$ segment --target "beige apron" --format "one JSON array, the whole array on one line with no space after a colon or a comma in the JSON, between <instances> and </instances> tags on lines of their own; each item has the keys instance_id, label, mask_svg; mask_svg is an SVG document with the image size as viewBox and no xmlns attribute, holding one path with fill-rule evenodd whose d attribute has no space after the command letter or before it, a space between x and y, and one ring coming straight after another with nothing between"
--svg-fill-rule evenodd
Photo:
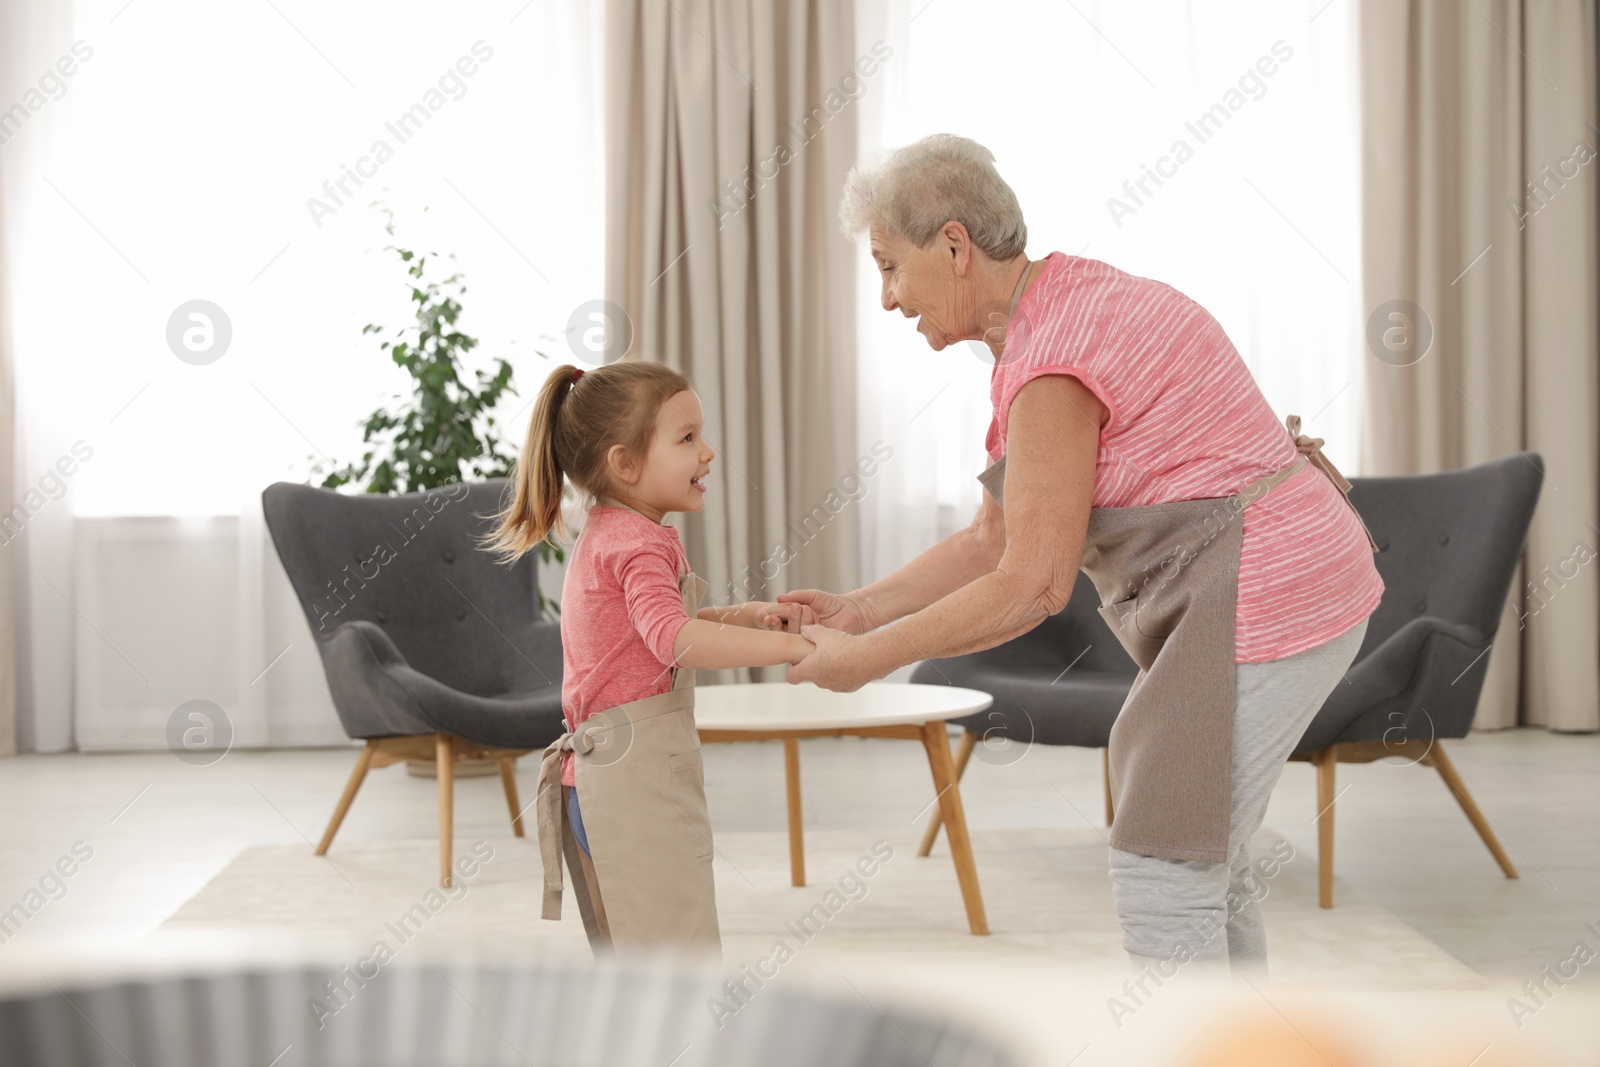
<instances>
[{"instance_id":1,"label":"beige apron","mask_svg":"<svg viewBox=\"0 0 1600 1067\"><path fill-rule=\"evenodd\" d=\"M564 854L589 939L596 953L671 942L721 954L712 870L713 845L704 789L702 758L694 717L694 668L674 668L671 690L598 712L548 746L540 766L537 821L544 876L543 919L560 919L562 884L561 861ZM573 835L560 779L562 752L573 750L578 805L592 855L586 858ZM694 619L707 587L705 581L688 571L679 578L686 614Z\"/></svg>"},{"instance_id":2,"label":"beige apron","mask_svg":"<svg viewBox=\"0 0 1600 1067\"><path fill-rule=\"evenodd\" d=\"M1232 785L1231 748L1235 701L1235 627L1243 510L1304 467L1308 457L1348 496L1349 485L1318 451L1322 440L1300 437L1298 416L1285 421L1300 453L1290 466L1261 478L1234 495L1140 506L1091 508L1081 566L1101 597L1100 613L1140 669L1110 734L1109 765L1115 815L1110 840L1117 849L1150 856L1216 862L1227 860ZM978 478L1003 507L1004 457Z\"/></svg>"}]
</instances>

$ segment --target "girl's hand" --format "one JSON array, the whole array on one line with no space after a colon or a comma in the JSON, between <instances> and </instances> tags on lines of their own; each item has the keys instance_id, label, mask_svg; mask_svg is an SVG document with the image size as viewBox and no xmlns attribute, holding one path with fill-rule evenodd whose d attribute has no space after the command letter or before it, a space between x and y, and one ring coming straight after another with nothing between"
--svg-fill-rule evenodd
<instances>
[{"instance_id":1,"label":"girl's hand","mask_svg":"<svg viewBox=\"0 0 1600 1067\"><path fill-rule=\"evenodd\" d=\"M797 634L789 637L790 650L788 658L792 670L794 665L798 664L812 654L816 649L816 645L806 637Z\"/></svg>"},{"instance_id":2,"label":"girl's hand","mask_svg":"<svg viewBox=\"0 0 1600 1067\"><path fill-rule=\"evenodd\" d=\"M801 626L818 624L817 612L809 604L761 602L755 605L755 625L769 630L780 631L797 635L801 633Z\"/></svg>"},{"instance_id":3,"label":"girl's hand","mask_svg":"<svg viewBox=\"0 0 1600 1067\"><path fill-rule=\"evenodd\" d=\"M778 595L779 605L796 605L811 609L818 624L851 634L861 634L871 627L867 626L865 614L851 596L833 594L822 590L804 589Z\"/></svg>"}]
</instances>

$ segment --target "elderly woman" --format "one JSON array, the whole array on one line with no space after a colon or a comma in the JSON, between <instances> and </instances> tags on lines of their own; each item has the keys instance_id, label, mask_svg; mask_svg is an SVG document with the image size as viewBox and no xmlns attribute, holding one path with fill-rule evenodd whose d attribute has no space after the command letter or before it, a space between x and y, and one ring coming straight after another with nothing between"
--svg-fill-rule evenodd
<instances>
[{"instance_id":1,"label":"elderly woman","mask_svg":"<svg viewBox=\"0 0 1600 1067\"><path fill-rule=\"evenodd\" d=\"M878 582L846 595L803 589L778 598L815 607L821 624L803 629L817 650L789 670L789 679L849 692L906 664L989 649L1028 631L1065 606L1081 567L1100 593L1101 614L1140 669L1110 735L1111 787L1116 800L1109 858L1115 905L1132 964L1168 977L1190 960L1199 968L1265 966L1265 939L1247 846L1294 744L1355 657L1384 587L1370 554L1377 549L1345 495L1349 486L1319 453L1321 440L1298 436L1298 418L1280 424L1227 335L1204 309L1168 285L1060 252L1030 260L1022 212L987 149L965 138L936 134L848 175L840 212L846 234L868 233L886 310L911 317L933 350L966 340L983 340L994 354L984 499L972 523Z\"/></svg>"}]
</instances>

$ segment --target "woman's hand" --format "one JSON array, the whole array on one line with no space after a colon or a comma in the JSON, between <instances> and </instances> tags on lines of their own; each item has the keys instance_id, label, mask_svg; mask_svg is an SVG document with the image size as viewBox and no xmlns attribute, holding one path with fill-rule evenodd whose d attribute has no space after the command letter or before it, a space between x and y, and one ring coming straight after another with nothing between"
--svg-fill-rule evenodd
<instances>
[{"instance_id":1,"label":"woman's hand","mask_svg":"<svg viewBox=\"0 0 1600 1067\"><path fill-rule=\"evenodd\" d=\"M782 604L804 605L811 610L820 625L850 634L859 635L871 628L866 621L866 614L852 595L838 595L815 589L805 589L779 594L778 601Z\"/></svg>"},{"instance_id":2,"label":"woman's hand","mask_svg":"<svg viewBox=\"0 0 1600 1067\"><path fill-rule=\"evenodd\" d=\"M787 680L792 684L809 681L822 688L838 692L853 692L879 676L870 663L866 662L862 647L863 638L823 624L804 626L802 636L815 644L815 651L787 670Z\"/></svg>"}]
</instances>

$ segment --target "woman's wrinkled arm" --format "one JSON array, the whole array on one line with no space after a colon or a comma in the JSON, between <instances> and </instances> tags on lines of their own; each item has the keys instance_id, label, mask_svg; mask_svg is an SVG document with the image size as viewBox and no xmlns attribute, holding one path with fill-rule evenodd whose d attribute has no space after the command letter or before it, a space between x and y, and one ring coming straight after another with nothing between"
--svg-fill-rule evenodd
<instances>
[{"instance_id":1,"label":"woman's wrinkled arm","mask_svg":"<svg viewBox=\"0 0 1600 1067\"><path fill-rule=\"evenodd\" d=\"M981 506L969 526L943 539L889 575L859 590L842 596L853 604L862 620L861 633L870 631L923 609L997 567L1005 550L1005 513L985 491Z\"/></svg>"},{"instance_id":2,"label":"woman's wrinkled arm","mask_svg":"<svg viewBox=\"0 0 1600 1067\"><path fill-rule=\"evenodd\" d=\"M991 648L1030 630L1065 606L1077 581L1091 505L1103 404L1075 378L1046 374L1019 390L1010 408L1005 498L1005 533L999 558L993 569L955 585L956 589L891 625L864 636L858 653L872 664L875 678L917 660L948 657Z\"/></svg>"}]
</instances>

